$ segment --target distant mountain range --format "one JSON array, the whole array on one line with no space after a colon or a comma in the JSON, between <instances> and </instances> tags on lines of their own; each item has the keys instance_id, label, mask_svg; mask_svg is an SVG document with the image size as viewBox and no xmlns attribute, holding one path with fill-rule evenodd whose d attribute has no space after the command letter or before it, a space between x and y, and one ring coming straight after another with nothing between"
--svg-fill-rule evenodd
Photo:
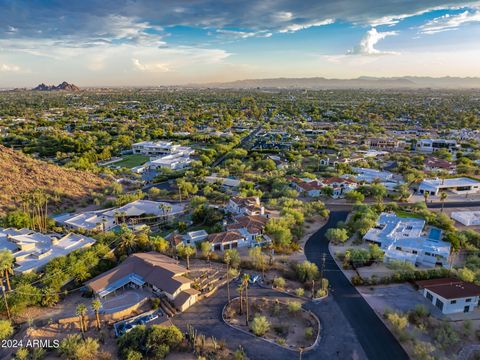
<instances>
[{"instance_id":1,"label":"distant mountain range","mask_svg":"<svg viewBox=\"0 0 480 360\"><path fill-rule=\"evenodd\" d=\"M63 82L57 86L53 85L47 85L43 83L32 89L32 90L37 91L61 91L59 90L68 91L78 91L81 89L80 88L73 84L68 84L70 83L63 81L65 82Z\"/></svg>"},{"instance_id":2,"label":"distant mountain range","mask_svg":"<svg viewBox=\"0 0 480 360\"><path fill-rule=\"evenodd\" d=\"M321 77L303 78L282 78L260 79L251 79L220 83L212 83L193 86L198 87L205 87L231 89L251 89L255 88L274 89L379 89L415 89L428 88L463 89L480 88L480 78L470 77L465 78L455 77L443 77L439 78L427 77L417 77L408 76L404 77L394 77L388 78L378 77L361 77L353 79L329 79Z\"/></svg>"}]
</instances>

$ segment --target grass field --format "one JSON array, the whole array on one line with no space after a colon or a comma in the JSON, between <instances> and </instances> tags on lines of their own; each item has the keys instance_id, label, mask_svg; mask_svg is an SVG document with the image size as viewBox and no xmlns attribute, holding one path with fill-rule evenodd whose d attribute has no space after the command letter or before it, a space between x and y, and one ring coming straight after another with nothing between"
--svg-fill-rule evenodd
<instances>
[{"instance_id":1,"label":"grass field","mask_svg":"<svg viewBox=\"0 0 480 360\"><path fill-rule=\"evenodd\" d=\"M413 218L424 219L421 215L411 212L403 210L396 210L395 212L398 217L405 218Z\"/></svg>"},{"instance_id":2,"label":"grass field","mask_svg":"<svg viewBox=\"0 0 480 360\"><path fill-rule=\"evenodd\" d=\"M124 155L122 160L111 165L118 166L128 168L132 168L143 164L149 160L149 157L144 155L138 154L134 154L130 155Z\"/></svg>"}]
</instances>

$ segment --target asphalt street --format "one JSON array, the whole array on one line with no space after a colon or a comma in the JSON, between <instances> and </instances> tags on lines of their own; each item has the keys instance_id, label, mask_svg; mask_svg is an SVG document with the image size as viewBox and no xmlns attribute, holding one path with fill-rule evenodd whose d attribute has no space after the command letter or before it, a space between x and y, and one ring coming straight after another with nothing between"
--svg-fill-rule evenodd
<instances>
[{"instance_id":1,"label":"asphalt street","mask_svg":"<svg viewBox=\"0 0 480 360\"><path fill-rule=\"evenodd\" d=\"M349 211L332 211L327 224L310 237L305 246L305 254L308 260L315 263L321 268L323 254L325 254L325 275L328 279L331 287L331 294L354 331L368 359L373 360L401 360L410 358L396 339L379 318L374 311L345 276L330 254L328 248L328 241L325 236L326 231L332 227L336 227L337 222L346 220Z\"/></svg>"}]
</instances>

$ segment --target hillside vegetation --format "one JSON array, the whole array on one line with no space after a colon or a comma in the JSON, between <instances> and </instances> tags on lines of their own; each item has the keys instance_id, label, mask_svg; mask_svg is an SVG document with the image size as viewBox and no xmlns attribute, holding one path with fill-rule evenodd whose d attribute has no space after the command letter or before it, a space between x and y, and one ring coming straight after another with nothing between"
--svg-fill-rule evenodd
<instances>
[{"instance_id":1,"label":"hillside vegetation","mask_svg":"<svg viewBox=\"0 0 480 360\"><path fill-rule=\"evenodd\" d=\"M94 174L60 167L56 165L33 159L20 152L15 151L0 145L0 214L5 212L11 207L19 204L19 195L33 190L40 189L52 195L60 201L54 205L66 207L77 204L88 199L92 192L99 191L109 185L109 181Z\"/></svg>"}]
</instances>

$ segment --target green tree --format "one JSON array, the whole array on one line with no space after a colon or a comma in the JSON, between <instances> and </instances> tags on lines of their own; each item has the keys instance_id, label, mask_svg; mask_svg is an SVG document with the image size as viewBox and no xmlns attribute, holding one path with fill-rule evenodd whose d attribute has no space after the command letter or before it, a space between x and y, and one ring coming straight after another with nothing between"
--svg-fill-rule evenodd
<instances>
[{"instance_id":1,"label":"green tree","mask_svg":"<svg viewBox=\"0 0 480 360\"><path fill-rule=\"evenodd\" d=\"M180 244L177 248L177 250L180 256L184 257L186 260L187 265L187 269L190 269L190 257L195 255L196 254L196 250L195 247L188 245Z\"/></svg>"},{"instance_id":2,"label":"green tree","mask_svg":"<svg viewBox=\"0 0 480 360\"><path fill-rule=\"evenodd\" d=\"M267 258L262 252L262 251L261 247L256 247L249 249L249 256L255 269L262 271L262 278L264 278L264 275L265 269L267 265Z\"/></svg>"},{"instance_id":3,"label":"green tree","mask_svg":"<svg viewBox=\"0 0 480 360\"><path fill-rule=\"evenodd\" d=\"M82 333L82 334L87 331L87 325L86 327L85 317L88 312L88 310L85 304L78 304L76 308L76 314L79 318L80 329Z\"/></svg>"},{"instance_id":4,"label":"green tree","mask_svg":"<svg viewBox=\"0 0 480 360\"><path fill-rule=\"evenodd\" d=\"M208 263L210 261L210 257L212 252L212 245L209 241L205 241L200 244L200 246L201 252L203 257L207 259Z\"/></svg>"},{"instance_id":5,"label":"green tree","mask_svg":"<svg viewBox=\"0 0 480 360\"><path fill-rule=\"evenodd\" d=\"M362 193L361 193L357 191L353 190L348 192L345 194L345 197L348 201L356 203L360 203L364 201L365 197Z\"/></svg>"},{"instance_id":6,"label":"green tree","mask_svg":"<svg viewBox=\"0 0 480 360\"><path fill-rule=\"evenodd\" d=\"M10 251L6 249L2 249L1 251L0 249L0 270L1 274L0 276L1 278L5 277L8 291L10 291L11 287L9 275L14 273L13 272L13 266L14 258L11 252L12 251Z\"/></svg>"},{"instance_id":7,"label":"green tree","mask_svg":"<svg viewBox=\"0 0 480 360\"><path fill-rule=\"evenodd\" d=\"M250 325L249 324L249 312L248 293L248 288L249 284L250 276L249 274L244 274L242 278L242 283L245 293L245 300L246 318L246 326Z\"/></svg>"},{"instance_id":8,"label":"green tree","mask_svg":"<svg viewBox=\"0 0 480 360\"><path fill-rule=\"evenodd\" d=\"M12 324L9 320L0 320L0 340L3 340L8 338L12 335L13 335L14 330Z\"/></svg>"},{"instance_id":9,"label":"green tree","mask_svg":"<svg viewBox=\"0 0 480 360\"><path fill-rule=\"evenodd\" d=\"M349 238L347 230L342 228L331 228L326 231L325 235L328 240L335 244L341 243L345 243L348 239Z\"/></svg>"},{"instance_id":10,"label":"green tree","mask_svg":"<svg viewBox=\"0 0 480 360\"><path fill-rule=\"evenodd\" d=\"M298 279L303 282L315 280L317 278L318 278L319 273L318 268L315 264L306 260L296 266L296 271Z\"/></svg>"},{"instance_id":11,"label":"green tree","mask_svg":"<svg viewBox=\"0 0 480 360\"><path fill-rule=\"evenodd\" d=\"M230 264L231 267L234 268L238 268L241 262L241 258L239 253L237 249L229 249L224 252L224 260L226 264L227 260L226 262L227 257L228 257Z\"/></svg>"}]
</instances>

